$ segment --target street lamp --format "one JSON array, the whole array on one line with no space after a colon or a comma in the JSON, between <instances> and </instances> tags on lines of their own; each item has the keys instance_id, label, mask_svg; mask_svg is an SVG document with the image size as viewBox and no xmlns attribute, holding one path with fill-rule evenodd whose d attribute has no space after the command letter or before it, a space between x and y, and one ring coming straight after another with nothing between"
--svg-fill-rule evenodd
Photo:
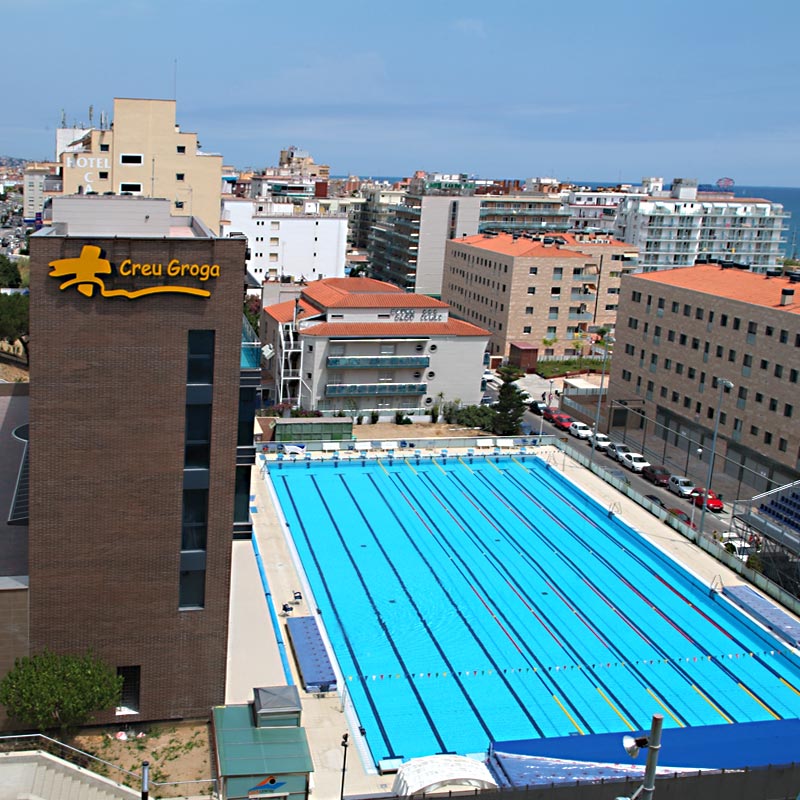
<instances>
[{"instance_id":1,"label":"street lamp","mask_svg":"<svg viewBox=\"0 0 800 800\"><path fill-rule=\"evenodd\" d=\"M730 390L735 386L730 380L718 379L719 387L719 394L715 416L715 423L713 431L711 448L707 478L705 488L704 486L705 493L702 504L699 531L699 537L703 537L704 523L708 502L708 492L710 491L713 478L713 471L717 439L721 413L721 408L723 393L726 388Z\"/></svg>"},{"instance_id":2,"label":"street lamp","mask_svg":"<svg viewBox=\"0 0 800 800\"><path fill-rule=\"evenodd\" d=\"M343 750L342 773L340 795L340 800L343 800L344 796L345 780L347 753L349 734L345 732L342 737L341 745Z\"/></svg>"},{"instance_id":3,"label":"street lamp","mask_svg":"<svg viewBox=\"0 0 800 800\"><path fill-rule=\"evenodd\" d=\"M623 747L632 758L636 758L641 748L647 748L648 751L643 782L630 798L617 798L617 800L652 800L655 788L654 784L659 753L661 746L661 733L663 722L663 715L656 714L652 716L651 730L649 736L643 737L634 737L627 735L623 737Z\"/></svg>"},{"instance_id":4,"label":"street lamp","mask_svg":"<svg viewBox=\"0 0 800 800\"><path fill-rule=\"evenodd\" d=\"M599 428L599 424L601 409L601 405L606 365L606 362L609 350L609 346L615 342L614 336L607 336L604 341L605 344L602 363L600 388L598 396L596 411L593 440L591 440L591 450L589 468L592 469L596 445L596 438Z\"/></svg>"},{"instance_id":5,"label":"street lamp","mask_svg":"<svg viewBox=\"0 0 800 800\"><path fill-rule=\"evenodd\" d=\"M694 518L696 507L696 498L701 496L701 492L693 491L690 494L692 505L691 515L690 522L690 527L694 530Z\"/></svg>"}]
</instances>

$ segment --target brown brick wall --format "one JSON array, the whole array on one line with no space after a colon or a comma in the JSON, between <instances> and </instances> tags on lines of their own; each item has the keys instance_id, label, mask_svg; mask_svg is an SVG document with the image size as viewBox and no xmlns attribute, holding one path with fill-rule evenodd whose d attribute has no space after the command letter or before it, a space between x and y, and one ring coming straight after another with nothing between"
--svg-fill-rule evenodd
<instances>
[{"instance_id":1,"label":"brown brick wall","mask_svg":"<svg viewBox=\"0 0 800 800\"><path fill-rule=\"evenodd\" d=\"M72 288L60 292L58 280L48 277L48 261L78 255L85 240L35 236L31 243L31 335L35 343L31 372L31 482L30 547L31 651L81 652L89 648L115 666L141 665L141 719L203 715L224 696L241 329L244 241L110 239L96 241L114 266L127 257L141 263L180 261L221 264L221 277L207 283L213 294L207 299L171 294L153 295L137 299L85 297ZM205 610L178 612L178 604L188 329L216 329Z\"/></svg>"},{"instance_id":2,"label":"brown brick wall","mask_svg":"<svg viewBox=\"0 0 800 800\"><path fill-rule=\"evenodd\" d=\"M16 659L29 655L28 628L28 588L0 588L0 676L4 675L13 667ZM10 722L5 715L3 707L0 705L0 730L7 730L18 727L18 723Z\"/></svg>"}]
</instances>

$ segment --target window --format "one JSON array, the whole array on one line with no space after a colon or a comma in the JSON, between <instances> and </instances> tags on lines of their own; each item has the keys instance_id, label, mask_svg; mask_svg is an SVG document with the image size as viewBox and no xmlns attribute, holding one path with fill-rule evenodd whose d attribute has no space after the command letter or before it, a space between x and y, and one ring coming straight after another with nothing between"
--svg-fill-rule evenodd
<instances>
[{"instance_id":1,"label":"window","mask_svg":"<svg viewBox=\"0 0 800 800\"><path fill-rule=\"evenodd\" d=\"M727 327L728 321L728 315L726 314L721 314L720 321L721 328L722 327Z\"/></svg>"},{"instance_id":2,"label":"window","mask_svg":"<svg viewBox=\"0 0 800 800\"><path fill-rule=\"evenodd\" d=\"M184 489L183 494L183 511L181 545L181 550L205 550L207 541L208 489Z\"/></svg>"},{"instance_id":3,"label":"window","mask_svg":"<svg viewBox=\"0 0 800 800\"><path fill-rule=\"evenodd\" d=\"M674 342L676 337L675 332L674 330L669 330L667 336L668 341L670 342Z\"/></svg>"},{"instance_id":4,"label":"window","mask_svg":"<svg viewBox=\"0 0 800 800\"><path fill-rule=\"evenodd\" d=\"M756 436L759 434L760 430L757 426L751 424L750 429L750 434L754 436Z\"/></svg>"},{"instance_id":5,"label":"window","mask_svg":"<svg viewBox=\"0 0 800 800\"><path fill-rule=\"evenodd\" d=\"M139 154L120 154L120 163L124 165L143 165L143 155Z\"/></svg>"},{"instance_id":6,"label":"window","mask_svg":"<svg viewBox=\"0 0 800 800\"><path fill-rule=\"evenodd\" d=\"M177 181L181 182L185 180L185 173L176 173L176 181Z\"/></svg>"},{"instance_id":7,"label":"window","mask_svg":"<svg viewBox=\"0 0 800 800\"><path fill-rule=\"evenodd\" d=\"M671 305L671 309L672 313L678 313L680 308L680 304L676 301L673 301Z\"/></svg>"},{"instance_id":8,"label":"window","mask_svg":"<svg viewBox=\"0 0 800 800\"><path fill-rule=\"evenodd\" d=\"M178 201L176 200L174 205L176 209L183 209L184 207L184 201Z\"/></svg>"},{"instance_id":9,"label":"window","mask_svg":"<svg viewBox=\"0 0 800 800\"><path fill-rule=\"evenodd\" d=\"M672 365L672 360L669 358L665 358L664 361L664 367L666 370L670 370Z\"/></svg>"},{"instance_id":10,"label":"window","mask_svg":"<svg viewBox=\"0 0 800 800\"><path fill-rule=\"evenodd\" d=\"M213 384L214 350L215 330L190 330L188 335L187 384Z\"/></svg>"},{"instance_id":11,"label":"window","mask_svg":"<svg viewBox=\"0 0 800 800\"><path fill-rule=\"evenodd\" d=\"M733 324L733 330L737 330L737 332L740 328L741 323L741 319L737 317L734 317Z\"/></svg>"},{"instance_id":12,"label":"window","mask_svg":"<svg viewBox=\"0 0 800 800\"><path fill-rule=\"evenodd\" d=\"M106 143L101 143L100 146L100 152L109 152L110 150L110 145Z\"/></svg>"},{"instance_id":13,"label":"window","mask_svg":"<svg viewBox=\"0 0 800 800\"><path fill-rule=\"evenodd\" d=\"M628 327L634 330L638 329L638 320L634 318L630 317L629 316L628 323Z\"/></svg>"},{"instance_id":14,"label":"window","mask_svg":"<svg viewBox=\"0 0 800 800\"><path fill-rule=\"evenodd\" d=\"M97 174L99 174L99 179L104 180L108 179L108 175L109 175L107 171L101 171Z\"/></svg>"},{"instance_id":15,"label":"window","mask_svg":"<svg viewBox=\"0 0 800 800\"><path fill-rule=\"evenodd\" d=\"M140 193L142 190L142 183L124 182L120 183L120 187L119 189L120 193Z\"/></svg>"},{"instance_id":16,"label":"window","mask_svg":"<svg viewBox=\"0 0 800 800\"><path fill-rule=\"evenodd\" d=\"M269 242L270 247L275 247L279 246L279 237L270 237Z\"/></svg>"},{"instance_id":17,"label":"window","mask_svg":"<svg viewBox=\"0 0 800 800\"><path fill-rule=\"evenodd\" d=\"M698 350L699 348L699 339L693 337L692 341L691 346L693 350Z\"/></svg>"},{"instance_id":18,"label":"window","mask_svg":"<svg viewBox=\"0 0 800 800\"><path fill-rule=\"evenodd\" d=\"M177 147L176 145L176 150L177 154L186 154L186 147L183 145L178 145Z\"/></svg>"},{"instance_id":19,"label":"window","mask_svg":"<svg viewBox=\"0 0 800 800\"><path fill-rule=\"evenodd\" d=\"M394 372L390 370L382 370L378 372L378 383L389 383L394 381Z\"/></svg>"},{"instance_id":20,"label":"window","mask_svg":"<svg viewBox=\"0 0 800 800\"><path fill-rule=\"evenodd\" d=\"M681 362L676 362L675 370L676 374L681 375L682 375L684 370L684 366Z\"/></svg>"},{"instance_id":21,"label":"window","mask_svg":"<svg viewBox=\"0 0 800 800\"><path fill-rule=\"evenodd\" d=\"M534 295L536 292L536 287L534 286L529 286L527 289L527 293L530 295Z\"/></svg>"},{"instance_id":22,"label":"window","mask_svg":"<svg viewBox=\"0 0 800 800\"><path fill-rule=\"evenodd\" d=\"M766 336L771 337L773 336L774 332L774 328L771 326L766 326L765 328L765 332Z\"/></svg>"},{"instance_id":23,"label":"window","mask_svg":"<svg viewBox=\"0 0 800 800\"><path fill-rule=\"evenodd\" d=\"M270 229L275 230L279 230L280 226L280 221L271 221L270 224Z\"/></svg>"},{"instance_id":24,"label":"window","mask_svg":"<svg viewBox=\"0 0 800 800\"><path fill-rule=\"evenodd\" d=\"M686 334L680 334L679 339L679 343L681 346L685 346L687 344L688 338Z\"/></svg>"},{"instance_id":25,"label":"window","mask_svg":"<svg viewBox=\"0 0 800 800\"><path fill-rule=\"evenodd\" d=\"M758 392L755 395L755 401L758 403L762 403L764 398L762 393Z\"/></svg>"},{"instance_id":26,"label":"window","mask_svg":"<svg viewBox=\"0 0 800 800\"><path fill-rule=\"evenodd\" d=\"M779 438L779 442L778 447L779 451L784 452L786 452L788 447L788 443L786 439L784 438Z\"/></svg>"},{"instance_id":27,"label":"window","mask_svg":"<svg viewBox=\"0 0 800 800\"><path fill-rule=\"evenodd\" d=\"M563 268L561 267L555 267L553 271L553 279L556 280L561 280L563 276Z\"/></svg>"},{"instance_id":28,"label":"window","mask_svg":"<svg viewBox=\"0 0 800 800\"><path fill-rule=\"evenodd\" d=\"M767 370L769 367L769 361L764 359L763 358L760 362L760 368L763 370Z\"/></svg>"},{"instance_id":29,"label":"window","mask_svg":"<svg viewBox=\"0 0 800 800\"><path fill-rule=\"evenodd\" d=\"M694 380L696 376L696 369L692 367L689 367L688 372L688 377L690 380Z\"/></svg>"},{"instance_id":30,"label":"window","mask_svg":"<svg viewBox=\"0 0 800 800\"><path fill-rule=\"evenodd\" d=\"M642 296L641 292L637 291L633 291L632 294L632 301L637 303L641 302Z\"/></svg>"},{"instance_id":31,"label":"window","mask_svg":"<svg viewBox=\"0 0 800 800\"><path fill-rule=\"evenodd\" d=\"M678 392L677 391L673 391L671 395L671 401L676 403L680 401L680 396Z\"/></svg>"},{"instance_id":32,"label":"window","mask_svg":"<svg viewBox=\"0 0 800 800\"><path fill-rule=\"evenodd\" d=\"M532 315L534 312L534 307L526 307L525 312L526 315Z\"/></svg>"},{"instance_id":33,"label":"window","mask_svg":"<svg viewBox=\"0 0 800 800\"><path fill-rule=\"evenodd\" d=\"M182 609L198 609L204 607L205 593L205 570L180 570L179 598L179 607Z\"/></svg>"},{"instance_id":34,"label":"window","mask_svg":"<svg viewBox=\"0 0 800 800\"><path fill-rule=\"evenodd\" d=\"M720 358L723 357L724 351L724 349L722 345L717 345L716 348L716 352L715 350L716 357Z\"/></svg>"},{"instance_id":35,"label":"window","mask_svg":"<svg viewBox=\"0 0 800 800\"><path fill-rule=\"evenodd\" d=\"M529 268L529 275L537 275L538 273L538 267L533 266Z\"/></svg>"},{"instance_id":36,"label":"window","mask_svg":"<svg viewBox=\"0 0 800 800\"><path fill-rule=\"evenodd\" d=\"M691 316L691 306L688 304L684 304L683 309L683 314L686 318Z\"/></svg>"},{"instance_id":37,"label":"window","mask_svg":"<svg viewBox=\"0 0 800 800\"><path fill-rule=\"evenodd\" d=\"M734 363L736 360L737 355L735 350L731 349L730 348L728 355L728 361Z\"/></svg>"},{"instance_id":38,"label":"window","mask_svg":"<svg viewBox=\"0 0 800 800\"><path fill-rule=\"evenodd\" d=\"M791 369L790 371L789 378L789 382L792 383L796 384L798 381L798 370L796 369Z\"/></svg>"},{"instance_id":39,"label":"window","mask_svg":"<svg viewBox=\"0 0 800 800\"><path fill-rule=\"evenodd\" d=\"M695 319L699 320L703 320L704 314L704 312L702 308L697 308L695 311Z\"/></svg>"},{"instance_id":40,"label":"window","mask_svg":"<svg viewBox=\"0 0 800 800\"><path fill-rule=\"evenodd\" d=\"M186 405L185 442L185 466L189 468L208 469L210 462L210 450L212 409L210 404Z\"/></svg>"},{"instance_id":41,"label":"window","mask_svg":"<svg viewBox=\"0 0 800 800\"><path fill-rule=\"evenodd\" d=\"M395 355L396 351L396 344L388 342L381 342L379 349L379 355Z\"/></svg>"},{"instance_id":42,"label":"window","mask_svg":"<svg viewBox=\"0 0 800 800\"><path fill-rule=\"evenodd\" d=\"M793 407L792 405L787 403L784 407L783 415L788 418L791 418L793 414Z\"/></svg>"},{"instance_id":43,"label":"window","mask_svg":"<svg viewBox=\"0 0 800 800\"><path fill-rule=\"evenodd\" d=\"M788 331L782 329L780 332L779 341L784 344L788 342Z\"/></svg>"},{"instance_id":44,"label":"window","mask_svg":"<svg viewBox=\"0 0 800 800\"><path fill-rule=\"evenodd\" d=\"M530 334L532 329L531 326L524 326L523 329L523 334Z\"/></svg>"},{"instance_id":45,"label":"window","mask_svg":"<svg viewBox=\"0 0 800 800\"><path fill-rule=\"evenodd\" d=\"M561 288L559 287L551 287L551 292L550 290L551 297L558 298L560 297L561 293Z\"/></svg>"},{"instance_id":46,"label":"window","mask_svg":"<svg viewBox=\"0 0 800 800\"><path fill-rule=\"evenodd\" d=\"M122 687L120 697L120 705L115 712L119 715L126 714L135 714L139 713L140 705L140 681L141 667L138 665L134 666L129 666L117 667L117 676L122 678Z\"/></svg>"},{"instance_id":47,"label":"window","mask_svg":"<svg viewBox=\"0 0 800 800\"><path fill-rule=\"evenodd\" d=\"M747 330L748 334L756 335L757 331L757 323L752 321L749 321Z\"/></svg>"},{"instance_id":48,"label":"window","mask_svg":"<svg viewBox=\"0 0 800 800\"><path fill-rule=\"evenodd\" d=\"M770 398L769 405L769 411L773 411L771 412L777 411L777 400L774 398Z\"/></svg>"},{"instance_id":49,"label":"window","mask_svg":"<svg viewBox=\"0 0 800 800\"><path fill-rule=\"evenodd\" d=\"M632 377L631 372L623 368L622 373L622 379L627 382L630 382Z\"/></svg>"},{"instance_id":50,"label":"window","mask_svg":"<svg viewBox=\"0 0 800 800\"><path fill-rule=\"evenodd\" d=\"M771 432L765 432L764 435L764 443L767 445L771 445L773 436Z\"/></svg>"},{"instance_id":51,"label":"window","mask_svg":"<svg viewBox=\"0 0 800 800\"><path fill-rule=\"evenodd\" d=\"M783 374L783 366L779 364L776 364L774 368L774 376L778 378L781 378Z\"/></svg>"}]
</instances>

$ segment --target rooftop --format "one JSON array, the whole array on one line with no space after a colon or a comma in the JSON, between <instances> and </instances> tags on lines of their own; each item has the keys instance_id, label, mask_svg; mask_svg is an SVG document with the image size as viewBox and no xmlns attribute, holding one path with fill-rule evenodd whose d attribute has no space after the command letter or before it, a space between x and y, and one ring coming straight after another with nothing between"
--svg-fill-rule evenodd
<instances>
[{"instance_id":1,"label":"rooftop","mask_svg":"<svg viewBox=\"0 0 800 800\"><path fill-rule=\"evenodd\" d=\"M394 285L369 278L332 278L315 281L303 289L303 298L321 308L448 308L447 304L424 295L411 294Z\"/></svg>"},{"instance_id":2,"label":"rooftop","mask_svg":"<svg viewBox=\"0 0 800 800\"><path fill-rule=\"evenodd\" d=\"M489 332L470 323L452 319L446 322L392 322L370 323L322 323L304 328L302 332L304 336L337 337L379 337L383 338L423 336L464 336L489 337Z\"/></svg>"},{"instance_id":3,"label":"rooftop","mask_svg":"<svg viewBox=\"0 0 800 800\"><path fill-rule=\"evenodd\" d=\"M552 244L548 244L525 237L514 237L509 234L501 234L493 235L479 234L471 236L465 236L452 241L457 244L464 244L490 252L517 257L573 258L581 259L585 256L570 250L565 250L556 245L554 235ZM566 236L558 235L562 239L566 239Z\"/></svg>"},{"instance_id":4,"label":"rooftop","mask_svg":"<svg viewBox=\"0 0 800 800\"><path fill-rule=\"evenodd\" d=\"M792 298L792 302L786 305L781 304L782 290L789 289L800 294L800 284L782 276L772 276L715 265L698 265L691 267L637 274L631 277L649 282L687 289L724 298L781 310L790 313L800 313L800 299Z\"/></svg>"}]
</instances>

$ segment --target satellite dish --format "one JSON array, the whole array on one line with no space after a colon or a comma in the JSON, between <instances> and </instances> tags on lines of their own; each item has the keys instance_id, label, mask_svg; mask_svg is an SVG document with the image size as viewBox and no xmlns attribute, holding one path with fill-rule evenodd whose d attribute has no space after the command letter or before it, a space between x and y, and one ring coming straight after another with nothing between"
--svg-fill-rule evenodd
<instances>
[{"instance_id":1,"label":"satellite dish","mask_svg":"<svg viewBox=\"0 0 800 800\"><path fill-rule=\"evenodd\" d=\"M623 738L623 747L630 757L634 759L638 756L641 748L649 746L647 737L643 737L635 738L629 735L625 735Z\"/></svg>"},{"instance_id":2,"label":"satellite dish","mask_svg":"<svg viewBox=\"0 0 800 800\"><path fill-rule=\"evenodd\" d=\"M262 349L262 354L265 360L269 360L274 354L274 347L270 344L266 344Z\"/></svg>"}]
</instances>

